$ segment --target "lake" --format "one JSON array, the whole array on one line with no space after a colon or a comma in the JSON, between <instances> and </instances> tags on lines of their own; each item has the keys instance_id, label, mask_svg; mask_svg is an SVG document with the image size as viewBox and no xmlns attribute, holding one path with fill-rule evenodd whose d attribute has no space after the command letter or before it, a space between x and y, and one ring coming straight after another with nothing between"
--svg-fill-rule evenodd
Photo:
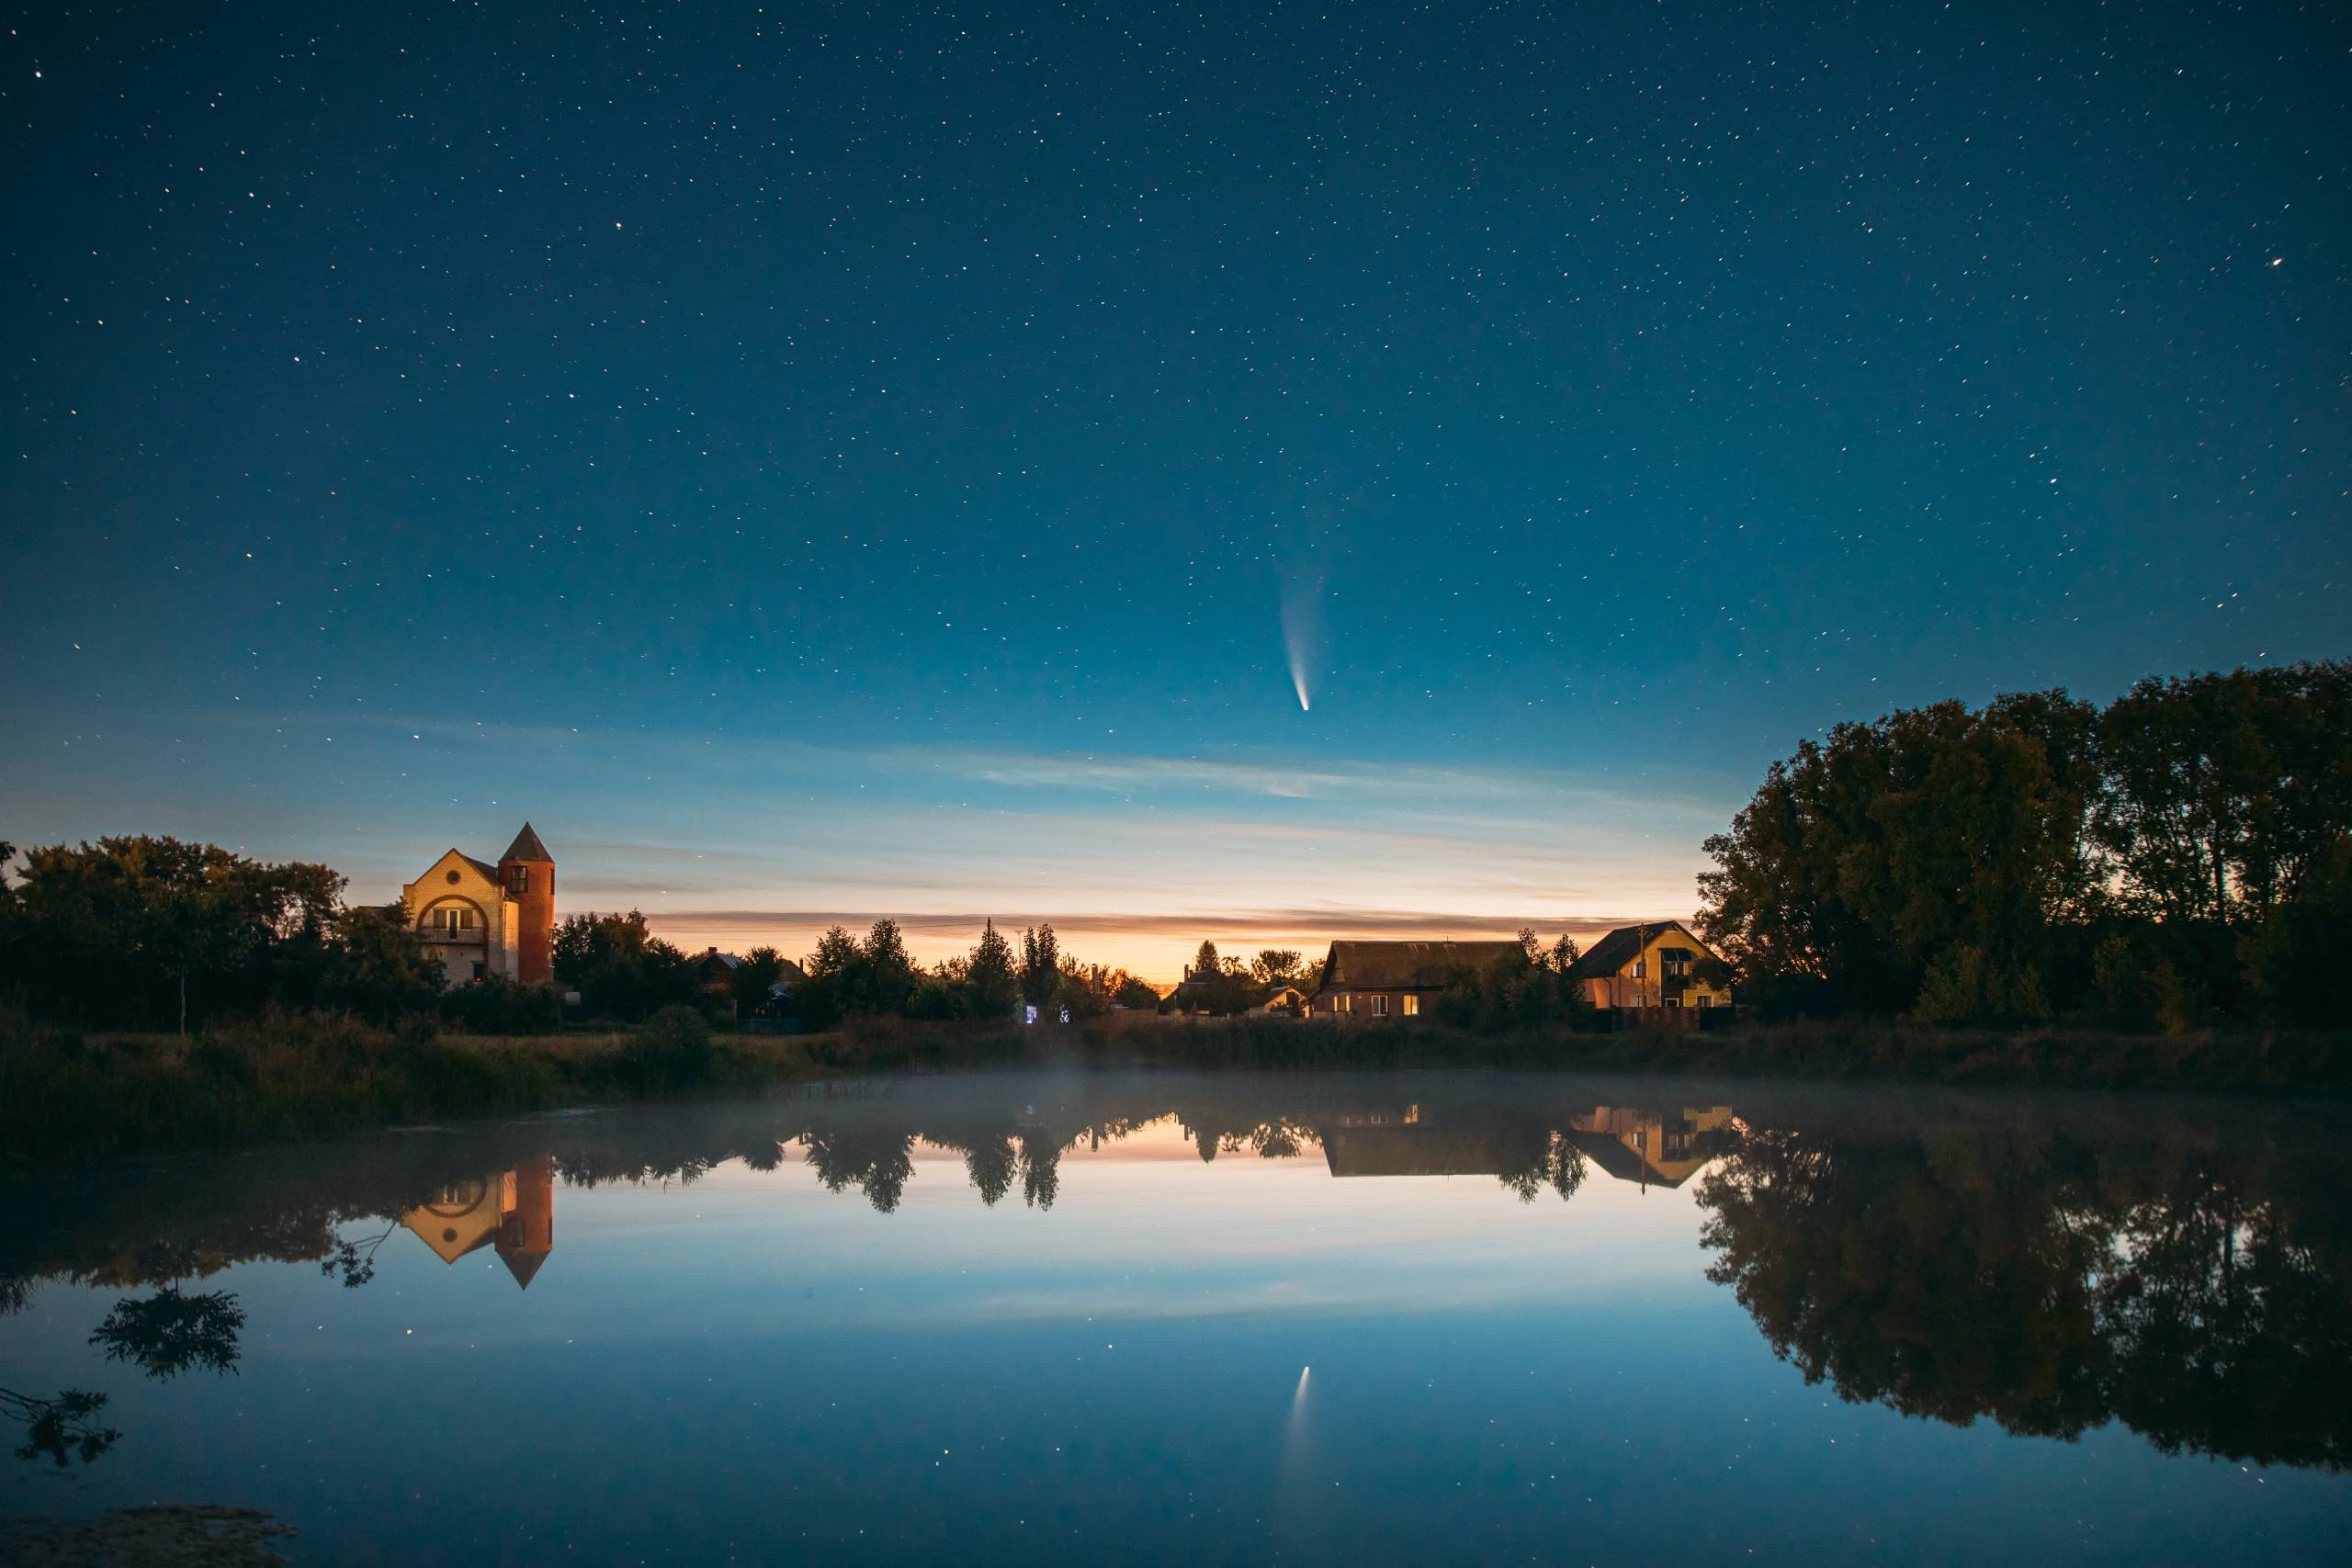
<instances>
[{"instance_id":1,"label":"lake","mask_svg":"<svg viewBox=\"0 0 2352 1568\"><path fill-rule=\"evenodd\" d=\"M250 1507L295 1529L274 1548L295 1562L2352 1562L2352 1168L2330 1105L1480 1074L1130 1074L1069 1070L877 1079L726 1104L637 1108L394 1132L326 1145L98 1166L11 1181L0 1232L0 1516L87 1517L154 1502Z\"/></svg>"}]
</instances>

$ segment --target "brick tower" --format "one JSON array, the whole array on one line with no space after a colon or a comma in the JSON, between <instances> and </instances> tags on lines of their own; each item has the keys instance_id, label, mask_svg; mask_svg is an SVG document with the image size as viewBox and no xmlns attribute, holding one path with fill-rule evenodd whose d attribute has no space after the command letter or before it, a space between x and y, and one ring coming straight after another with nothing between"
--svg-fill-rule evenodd
<instances>
[{"instance_id":1,"label":"brick tower","mask_svg":"<svg viewBox=\"0 0 2352 1568\"><path fill-rule=\"evenodd\" d=\"M554 863L530 825L526 823L499 863L499 879L504 892L519 905L518 980L525 985L547 984L552 981L551 947L554 920Z\"/></svg>"}]
</instances>

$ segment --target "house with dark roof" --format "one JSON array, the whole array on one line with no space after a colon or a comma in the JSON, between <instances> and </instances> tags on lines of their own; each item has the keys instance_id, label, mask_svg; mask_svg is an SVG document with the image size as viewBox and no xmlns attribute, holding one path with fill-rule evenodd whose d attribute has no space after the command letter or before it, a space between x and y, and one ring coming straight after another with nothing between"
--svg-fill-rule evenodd
<instances>
[{"instance_id":1,"label":"house with dark roof","mask_svg":"<svg viewBox=\"0 0 2352 1568\"><path fill-rule=\"evenodd\" d=\"M1679 921L1668 919L1618 928L1608 932L1577 961L1570 972L1594 1007L1604 1009L1713 1009L1733 1005L1726 968L1711 948Z\"/></svg>"},{"instance_id":2,"label":"house with dark roof","mask_svg":"<svg viewBox=\"0 0 2352 1568\"><path fill-rule=\"evenodd\" d=\"M1436 998L1455 973L1481 968L1497 959L1522 952L1517 941L1431 942L1340 941L1332 942L1310 1002L1313 1017L1380 1020L1412 1017L1432 1011Z\"/></svg>"}]
</instances>

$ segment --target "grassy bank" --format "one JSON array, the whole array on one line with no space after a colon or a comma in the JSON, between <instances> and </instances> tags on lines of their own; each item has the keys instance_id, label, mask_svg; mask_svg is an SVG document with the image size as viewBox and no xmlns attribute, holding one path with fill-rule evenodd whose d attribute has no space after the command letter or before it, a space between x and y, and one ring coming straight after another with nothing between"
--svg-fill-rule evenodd
<instances>
[{"instance_id":1,"label":"grassy bank","mask_svg":"<svg viewBox=\"0 0 2352 1568\"><path fill-rule=\"evenodd\" d=\"M1563 1029L1490 1038L1424 1021L1351 1024L1275 1019L1172 1020L1116 1015L1086 1027L1086 1050L1098 1058L1173 1066L1291 1070L1477 1066L1824 1079L2270 1091L2352 1089L2352 1033L2198 1032L2174 1035L2068 1030L1966 1030L1881 1020L1808 1021L1718 1031L1635 1030L1593 1034Z\"/></svg>"},{"instance_id":2,"label":"grassy bank","mask_svg":"<svg viewBox=\"0 0 2352 1568\"><path fill-rule=\"evenodd\" d=\"M12 1011L0 1013L0 1159L22 1161L260 1141L449 1116L514 1113L585 1103L747 1089L818 1072L804 1042L791 1037L712 1035L695 1020L669 1017L624 1032L516 1038L387 1032L338 1016L288 1015L209 1030L198 1035L92 1034L35 1023Z\"/></svg>"}]
</instances>

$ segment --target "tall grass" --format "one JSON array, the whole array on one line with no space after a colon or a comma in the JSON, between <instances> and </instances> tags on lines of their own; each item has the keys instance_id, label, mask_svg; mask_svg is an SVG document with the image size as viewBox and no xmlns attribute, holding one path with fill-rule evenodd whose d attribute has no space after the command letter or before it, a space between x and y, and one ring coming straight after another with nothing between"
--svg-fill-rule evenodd
<instances>
[{"instance_id":1,"label":"tall grass","mask_svg":"<svg viewBox=\"0 0 2352 1568\"><path fill-rule=\"evenodd\" d=\"M1185 1066L1283 1069L1430 1067L1476 1066L1931 1082L2255 1089L2352 1088L2352 1033L2216 1031L2171 1035L2073 1030L1965 1030L1886 1020L1808 1021L1715 1031L1679 1029L1585 1032L1557 1027L1484 1037L1427 1020L1358 1022L1251 1018L1182 1021L1114 1014L1086 1026L1086 1045L1097 1057Z\"/></svg>"},{"instance_id":2,"label":"tall grass","mask_svg":"<svg viewBox=\"0 0 2352 1568\"><path fill-rule=\"evenodd\" d=\"M146 1034L94 1035L35 1022L16 1010L0 1010L0 1156L26 1160L261 1140L446 1116L511 1113L586 1101L752 1086L808 1072L808 1058L792 1040L713 1041L703 1025L662 1017L637 1031L603 1035L508 1039L439 1035L428 1030L388 1032L334 1014L278 1014L188 1037Z\"/></svg>"}]
</instances>

